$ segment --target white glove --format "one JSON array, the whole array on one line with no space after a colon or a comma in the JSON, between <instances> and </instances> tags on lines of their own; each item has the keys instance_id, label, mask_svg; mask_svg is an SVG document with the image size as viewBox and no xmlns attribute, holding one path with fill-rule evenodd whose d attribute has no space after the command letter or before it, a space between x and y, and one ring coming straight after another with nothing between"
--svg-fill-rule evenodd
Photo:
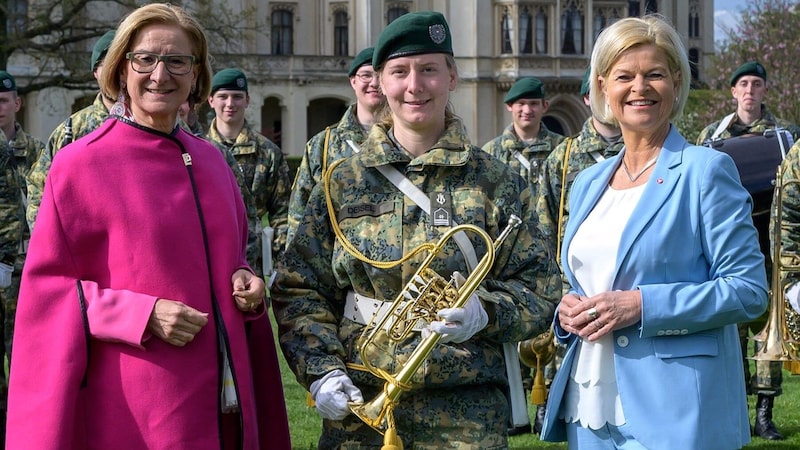
<instances>
[{"instance_id":1,"label":"white glove","mask_svg":"<svg viewBox=\"0 0 800 450\"><path fill-rule=\"evenodd\" d=\"M438 311L437 315L444 320L431 322L422 332L423 338L427 337L431 332L436 332L442 335L440 342L446 343L449 342L460 343L465 342L485 327L488 323L488 316L482 304L477 295L473 293L462 308L446 308ZM464 279L459 272L454 272L453 277L458 288L463 283Z\"/></svg>"},{"instance_id":2,"label":"white glove","mask_svg":"<svg viewBox=\"0 0 800 450\"><path fill-rule=\"evenodd\" d=\"M795 312L800 313L800 283L792 283L786 292L786 299L789 303L791 307Z\"/></svg>"},{"instance_id":3,"label":"white glove","mask_svg":"<svg viewBox=\"0 0 800 450\"><path fill-rule=\"evenodd\" d=\"M332 420L342 420L351 412L348 404L349 402L364 403L362 392L353 384L351 379L341 369L336 369L326 374L320 379L313 382L310 387L310 392L315 402L315 406L322 418Z\"/></svg>"}]
</instances>

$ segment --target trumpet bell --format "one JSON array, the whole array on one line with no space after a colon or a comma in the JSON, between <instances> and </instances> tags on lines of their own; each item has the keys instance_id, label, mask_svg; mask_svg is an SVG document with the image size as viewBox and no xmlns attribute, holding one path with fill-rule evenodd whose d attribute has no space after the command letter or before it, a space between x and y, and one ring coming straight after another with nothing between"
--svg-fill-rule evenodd
<instances>
[{"instance_id":1,"label":"trumpet bell","mask_svg":"<svg viewBox=\"0 0 800 450\"><path fill-rule=\"evenodd\" d=\"M385 393L382 393L377 396L368 402L362 403L350 403L349 406L351 412L368 425L383 435L386 429L385 418L387 412L386 405L387 397Z\"/></svg>"},{"instance_id":2,"label":"trumpet bell","mask_svg":"<svg viewBox=\"0 0 800 450\"><path fill-rule=\"evenodd\" d=\"M538 363L544 365L548 363L553 359L555 352L552 329L548 331L528 340L520 342L518 350L520 361L527 366L532 368L536 368Z\"/></svg>"}]
</instances>

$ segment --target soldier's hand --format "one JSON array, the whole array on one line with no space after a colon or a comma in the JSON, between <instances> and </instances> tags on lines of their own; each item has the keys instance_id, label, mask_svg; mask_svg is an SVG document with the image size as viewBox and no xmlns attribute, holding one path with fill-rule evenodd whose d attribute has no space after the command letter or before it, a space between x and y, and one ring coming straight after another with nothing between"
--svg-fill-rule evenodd
<instances>
[{"instance_id":1,"label":"soldier's hand","mask_svg":"<svg viewBox=\"0 0 800 450\"><path fill-rule=\"evenodd\" d=\"M182 347L193 341L194 337L208 322L208 313L201 312L181 302L160 298L156 302L147 325L147 330L164 341L175 346Z\"/></svg>"}]
</instances>

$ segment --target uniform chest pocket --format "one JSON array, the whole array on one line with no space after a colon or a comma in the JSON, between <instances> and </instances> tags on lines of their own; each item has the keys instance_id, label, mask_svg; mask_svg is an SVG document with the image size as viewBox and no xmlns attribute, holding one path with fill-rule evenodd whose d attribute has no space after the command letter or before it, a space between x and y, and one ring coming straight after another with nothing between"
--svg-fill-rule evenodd
<instances>
[{"instance_id":1,"label":"uniform chest pocket","mask_svg":"<svg viewBox=\"0 0 800 450\"><path fill-rule=\"evenodd\" d=\"M368 258L381 261L397 260L403 255L403 238L402 199L397 196L388 196L383 198L365 199L344 204L338 212L337 220L343 235L353 247L357 249Z\"/></svg>"}]
</instances>

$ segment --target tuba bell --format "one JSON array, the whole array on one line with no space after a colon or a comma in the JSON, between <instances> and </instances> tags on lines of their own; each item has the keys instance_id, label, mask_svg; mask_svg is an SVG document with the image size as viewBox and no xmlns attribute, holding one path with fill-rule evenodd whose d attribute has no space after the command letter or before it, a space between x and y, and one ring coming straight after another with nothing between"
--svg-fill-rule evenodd
<instances>
[{"instance_id":1,"label":"tuba bell","mask_svg":"<svg viewBox=\"0 0 800 450\"><path fill-rule=\"evenodd\" d=\"M747 359L771 361L800 361L800 354L798 350L800 343L793 338L789 331L786 319L785 298L785 290L788 283L780 277L782 272L800 272L800 259L797 254L789 254L782 251L781 239L783 210L782 202L785 188L789 185L796 184L800 185L800 180L789 180L785 182L782 179L781 166L778 166L775 181L775 188L773 198L773 207L776 211L772 232L772 264L769 313L766 325L760 332L750 339L756 341L756 352ZM791 263L783 264L782 257L790 258Z\"/></svg>"},{"instance_id":2,"label":"tuba bell","mask_svg":"<svg viewBox=\"0 0 800 450\"><path fill-rule=\"evenodd\" d=\"M364 422L384 436L384 449L401 449L402 445L395 428L393 410L401 394L410 389L409 381L437 345L442 335L433 331L422 340L396 373L389 373L370 362L383 346L398 342L408 337L419 320L428 321L433 320L438 309L463 307L494 265L495 253L514 228L520 225L521 219L512 215L507 226L493 243L484 229L471 225L459 225L448 230L431 249L419 268L391 305L388 313L367 325L358 340L357 345L362 361L369 372L385 381L383 391L368 403L350 403L350 410ZM443 249L446 243L452 236L461 231L468 231L479 235L487 244L487 252L466 280L457 287L454 279L446 280L429 267Z\"/></svg>"}]
</instances>

